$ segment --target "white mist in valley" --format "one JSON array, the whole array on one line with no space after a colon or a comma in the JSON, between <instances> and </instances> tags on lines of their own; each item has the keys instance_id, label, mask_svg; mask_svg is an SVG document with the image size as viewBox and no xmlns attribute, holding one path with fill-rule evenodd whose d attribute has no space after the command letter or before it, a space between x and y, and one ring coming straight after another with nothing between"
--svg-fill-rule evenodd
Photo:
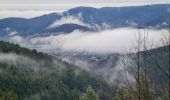
<instances>
[{"instance_id":1,"label":"white mist in valley","mask_svg":"<svg viewBox=\"0 0 170 100\"><path fill-rule=\"evenodd\" d=\"M119 28L121 29L107 30L99 32L84 32L78 31L78 30L68 34L54 35L56 36L53 35L45 37L38 37L30 39L29 43L30 43L40 49L44 51L50 51L48 50L54 51L59 49L65 51L76 51L81 52L86 51L84 52L101 53L119 53L123 52L132 48L134 42L136 42L136 36L139 34L137 29L127 28ZM159 43L161 39L166 31L167 30L148 30L148 43L151 43L147 45L155 44ZM140 31L141 33L145 31L142 28Z\"/></svg>"},{"instance_id":2,"label":"white mist in valley","mask_svg":"<svg viewBox=\"0 0 170 100\"><path fill-rule=\"evenodd\" d=\"M44 72L44 76L45 75L48 73L50 73L57 70L58 72L62 72L65 68L65 64L64 66L63 62L60 61L56 59L53 59L51 62L52 67L51 65L50 67L46 65L46 62L39 60L37 60L33 58L20 54L12 53L1 53L0 51L0 63L3 64L7 65L9 67L5 68L7 69L11 67L16 68L23 70L21 69L28 69L32 70L32 71L37 73L42 72ZM3 68L0 68L0 72L4 71L3 70Z\"/></svg>"},{"instance_id":3,"label":"white mist in valley","mask_svg":"<svg viewBox=\"0 0 170 100\"><path fill-rule=\"evenodd\" d=\"M28 68L33 69L33 70L38 72L38 71L43 69L44 62L37 61L34 59L32 59L28 57L21 55L20 55L13 53L0 53L0 63L3 63L8 65L9 66L15 66L22 69L23 68Z\"/></svg>"}]
</instances>

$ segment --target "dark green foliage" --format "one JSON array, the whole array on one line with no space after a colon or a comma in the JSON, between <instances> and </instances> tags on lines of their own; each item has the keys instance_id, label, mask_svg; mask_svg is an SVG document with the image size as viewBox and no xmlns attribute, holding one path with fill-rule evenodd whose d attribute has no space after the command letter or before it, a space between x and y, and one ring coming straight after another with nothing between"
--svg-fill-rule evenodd
<instances>
[{"instance_id":1,"label":"dark green foliage","mask_svg":"<svg viewBox=\"0 0 170 100\"><path fill-rule=\"evenodd\" d=\"M93 88L89 85L86 91L86 94L83 94L80 98L80 100L99 100L99 99L98 95L94 92Z\"/></svg>"},{"instance_id":2,"label":"dark green foliage","mask_svg":"<svg viewBox=\"0 0 170 100\"><path fill-rule=\"evenodd\" d=\"M131 88L123 86L122 86L118 88L116 94L116 96L112 99L115 100L137 100L137 98L134 90Z\"/></svg>"},{"instance_id":3,"label":"dark green foliage","mask_svg":"<svg viewBox=\"0 0 170 100\"><path fill-rule=\"evenodd\" d=\"M1 91L0 96L0 100L17 100L17 95L13 92L7 89L3 90L5 91Z\"/></svg>"},{"instance_id":4,"label":"dark green foliage","mask_svg":"<svg viewBox=\"0 0 170 100\"><path fill-rule=\"evenodd\" d=\"M7 54L17 54L14 56L20 57L21 55L21 61L17 58L15 63L10 64L6 62L0 61L0 90L3 91L7 89L12 92L11 96L15 94L18 100L79 100L80 95L85 91L87 86L90 84L95 89L97 94L99 94L99 97L103 99L100 100L111 100L114 93L115 92L111 90L115 87L110 86L101 79L100 79L96 76L92 75L87 72L82 70L79 68L75 66L62 61L62 60L52 57L46 54L40 53L35 50L31 50L24 48L20 47L19 45L8 43L1 41L0 42L0 53ZM16 100L14 99L9 99L12 100Z\"/></svg>"}]
</instances>

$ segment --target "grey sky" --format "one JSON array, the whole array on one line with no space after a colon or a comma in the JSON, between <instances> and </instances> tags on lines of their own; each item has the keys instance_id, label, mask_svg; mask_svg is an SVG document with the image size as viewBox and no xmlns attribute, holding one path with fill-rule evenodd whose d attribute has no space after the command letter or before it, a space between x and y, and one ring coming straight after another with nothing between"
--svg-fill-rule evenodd
<instances>
[{"instance_id":1,"label":"grey sky","mask_svg":"<svg viewBox=\"0 0 170 100\"><path fill-rule=\"evenodd\" d=\"M106 7L123 6L127 6L140 5L157 4L162 4L170 3L170 0L0 0L0 10L59 10L61 11L69 9L74 7L81 6L87 6L99 8L102 7Z\"/></svg>"},{"instance_id":2,"label":"grey sky","mask_svg":"<svg viewBox=\"0 0 170 100\"><path fill-rule=\"evenodd\" d=\"M88 2L116 2L120 1L118 2L123 1L128 1L126 0L0 0L1 3L64 3L68 2L66 3L70 2L68 3L73 2L71 3L76 2L83 2L81 3ZM145 0L138 0L141 1L147 1ZM131 1L135 1L133 0L128 0ZM159 1L161 0L157 0L155 1Z\"/></svg>"},{"instance_id":3,"label":"grey sky","mask_svg":"<svg viewBox=\"0 0 170 100\"><path fill-rule=\"evenodd\" d=\"M32 3L36 4L45 3L119 3L122 2L120 3L131 2L137 2L135 3L140 2L146 2L144 3L151 2L168 2L169 1L170 3L170 0L0 0L0 3L17 3L15 4L22 3L31 3L32 5Z\"/></svg>"},{"instance_id":4,"label":"grey sky","mask_svg":"<svg viewBox=\"0 0 170 100\"><path fill-rule=\"evenodd\" d=\"M113 2L113 0L5 0L0 0L1 3L32 3L36 4L43 3L86 3L89 2L87 3L91 2L89 3L96 2L94 3L99 2ZM116 0L114 0L114 1L118 1Z\"/></svg>"}]
</instances>

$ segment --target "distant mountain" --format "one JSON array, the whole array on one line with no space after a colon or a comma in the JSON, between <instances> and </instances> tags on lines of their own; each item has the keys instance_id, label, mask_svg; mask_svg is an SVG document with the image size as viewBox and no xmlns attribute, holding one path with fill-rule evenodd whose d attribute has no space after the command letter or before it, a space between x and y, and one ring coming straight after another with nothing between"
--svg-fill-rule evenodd
<instances>
[{"instance_id":1,"label":"distant mountain","mask_svg":"<svg viewBox=\"0 0 170 100\"><path fill-rule=\"evenodd\" d=\"M42 33L42 30L46 29L48 26L56 20L60 18L61 18L61 16L55 13L51 13L53 14L44 15L42 16L29 19L21 18L8 18L0 20L0 34L2 35L6 35L10 32L14 31L18 32L19 35L26 36L32 34L30 35L37 33Z\"/></svg>"},{"instance_id":2,"label":"distant mountain","mask_svg":"<svg viewBox=\"0 0 170 100\"><path fill-rule=\"evenodd\" d=\"M101 27L103 23L107 23L109 25L113 28L127 27L131 26L137 28L144 28L145 24L146 25L149 27L161 28L165 28L167 26L162 23L166 22L170 15L170 4L162 4L158 5L150 5L142 6L124 7L106 7L98 9L89 7L79 7L71 9L68 11L66 12L71 15L75 15L79 13L81 13L83 18L83 21L90 24L97 24ZM155 26L159 25L161 26L157 27Z\"/></svg>"},{"instance_id":3,"label":"distant mountain","mask_svg":"<svg viewBox=\"0 0 170 100\"><path fill-rule=\"evenodd\" d=\"M146 26L150 28L158 29L165 28L168 26L167 19L169 18L170 14L170 4L159 4L155 5L138 6L126 7L106 7L98 9L89 7L77 7L64 12L61 14L54 13L37 17L29 19L21 18L11 18L1 19L0 22L0 35L6 35L10 33L8 32L15 31L20 35L24 36L28 36L36 34L43 35L48 33L51 32L56 34L65 33L63 32L69 33L77 29L81 30L82 31L90 31L109 28L109 29L125 27L142 28ZM80 17L81 21L86 24L90 25L90 27L84 26L78 25L80 24L74 25L77 23L72 23L73 25L69 24L71 23L66 23L62 24L54 29L53 27L50 31L48 27L54 23L55 21L59 21L62 17L63 18L67 16L71 16Z\"/></svg>"},{"instance_id":4,"label":"distant mountain","mask_svg":"<svg viewBox=\"0 0 170 100\"><path fill-rule=\"evenodd\" d=\"M86 26L84 26L76 24L70 24L72 23L68 24L63 24L55 28L51 28L45 31L52 33L56 33L55 32L59 33L63 32L64 33L70 33L74 31L75 30L88 31L94 31L94 30L89 28Z\"/></svg>"}]
</instances>

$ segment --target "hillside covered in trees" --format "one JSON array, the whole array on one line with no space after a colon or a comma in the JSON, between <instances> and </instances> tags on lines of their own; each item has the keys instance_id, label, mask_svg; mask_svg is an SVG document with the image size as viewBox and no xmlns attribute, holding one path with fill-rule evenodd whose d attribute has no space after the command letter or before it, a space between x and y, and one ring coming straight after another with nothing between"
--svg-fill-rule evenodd
<instances>
[{"instance_id":1,"label":"hillside covered in trees","mask_svg":"<svg viewBox=\"0 0 170 100\"><path fill-rule=\"evenodd\" d=\"M65 62L57 58L38 52L35 50L30 50L19 46L19 45L6 42L0 41L0 100L79 100L81 96L85 93L88 86L90 85L90 89L87 89L93 92L95 91L97 96L102 100L111 100L115 93L115 87L109 85L97 76L91 74L75 66Z\"/></svg>"}]
</instances>

